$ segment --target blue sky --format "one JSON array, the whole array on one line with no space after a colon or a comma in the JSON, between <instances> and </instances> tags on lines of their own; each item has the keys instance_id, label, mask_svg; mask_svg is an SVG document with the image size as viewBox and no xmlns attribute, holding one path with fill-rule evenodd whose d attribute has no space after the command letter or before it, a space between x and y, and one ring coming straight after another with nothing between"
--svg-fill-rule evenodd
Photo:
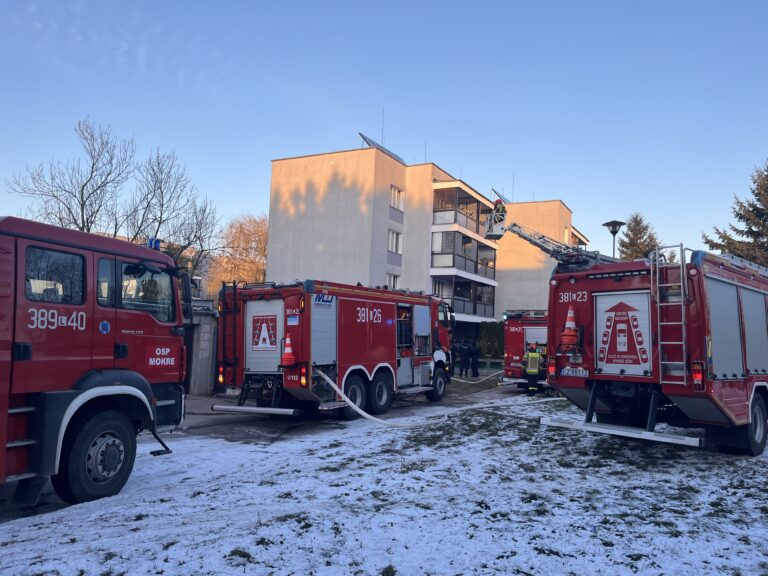
<instances>
[{"instance_id":1,"label":"blue sky","mask_svg":"<svg viewBox=\"0 0 768 576\"><path fill-rule=\"evenodd\" d=\"M767 2L252 2L110 1L0 2L0 186L28 165L76 156L79 151L72 127L86 115L123 137L134 136L141 157L154 148L177 151L200 192L213 198L222 216L268 212L270 159L360 147L359 130L380 140L384 110L384 144L409 162L423 162L425 157L489 196L493 186L518 200L562 198L574 212L574 224L592 240L591 247L610 252L610 236L600 223L641 211L665 240L701 247L700 232L730 222L733 194L746 195L752 170L768 158L768 48L766 42ZM24 209L24 199L3 193L4 213L17 213Z\"/></svg>"}]
</instances>

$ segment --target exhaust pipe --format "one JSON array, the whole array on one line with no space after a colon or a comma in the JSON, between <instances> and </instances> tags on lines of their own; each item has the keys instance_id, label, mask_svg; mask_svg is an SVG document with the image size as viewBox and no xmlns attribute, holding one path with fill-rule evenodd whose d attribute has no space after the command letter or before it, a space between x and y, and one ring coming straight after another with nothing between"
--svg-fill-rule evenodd
<instances>
[{"instance_id":1,"label":"exhaust pipe","mask_svg":"<svg viewBox=\"0 0 768 576\"><path fill-rule=\"evenodd\" d=\"M298 409L276 408L242 406L221 405L213 405L210 410L214 412L231 413L264 414L269 415L294 416L298 416L299 412Z\"/></svg>"}]
</instances>

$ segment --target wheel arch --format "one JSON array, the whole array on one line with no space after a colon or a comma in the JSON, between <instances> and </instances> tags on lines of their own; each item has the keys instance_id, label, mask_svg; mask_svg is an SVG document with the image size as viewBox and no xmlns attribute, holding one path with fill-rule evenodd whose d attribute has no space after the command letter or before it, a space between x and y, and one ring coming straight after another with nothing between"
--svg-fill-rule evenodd
<instances>
[{"instance_id":1,"label":"wheel arch","mask_svg":"<svg viewBox=\"0 0 768 576\"><path fill-rule=\"evenodd\" d=\"M762 399L766 407L768 408L768 382L764 382L755 382L750 397L748 408L748 415L747 422L751 424L752 416L752 406L753 400L755 396L760 396Z\"/></svg>"},{"instance_id":2,"label":"wheel arch","mask_svg":"<svg viewBox=\"0 0 768 576\"><path fill-rule=\"evenodd\" d=\"M119 385L115 386L99 386L88 389L74 398L65 411L59 426L56 445L53 473L58 473L62 451L67 434L73 432L76 424L96 413L112 409L117 410L125 414L138 429L152 426L154 419L154 414L149 400L143 392L131 386Z\"/></svg>"}]
</instances>

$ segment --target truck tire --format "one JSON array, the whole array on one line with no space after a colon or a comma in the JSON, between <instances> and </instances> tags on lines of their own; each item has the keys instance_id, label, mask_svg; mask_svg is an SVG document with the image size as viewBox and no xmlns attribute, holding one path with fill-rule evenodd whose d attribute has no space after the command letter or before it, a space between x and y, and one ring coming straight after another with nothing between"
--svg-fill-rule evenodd
<instances>
[{"instance_id":1,"label":"truck tire","mask_svg":"<svg viewBox=\"0 0 768 576\"><path fill-rule=\"evenodd\" d=\"M758 456L763 453L766 445L767 421L768 416L764 400L759 394L754 394L750 411L750 422L746 427L746 449L747 453L753 456Z\"/></svg>"},{"instance_id":2,"label":"truck tire","mask_svg":"<svg viewBox=\"0 0 768 576\"><path fill-rule=\"evenodd\" d=\"M380 371L375 374L369 390L367 408L368 413L378 415L386 413L390 408L393 398L394 393L393 388L389 374L383 371Z\"/></svg>"},{"instance_id":3,"label":"truck tire","mask_svg":"<svg viewBox=\"0 0 768 576\"><path fill-rule=\"evenodd\" d=\"M346 380L344 387L344 394L359 408L364 410L366 405L366 388L362 379L358 376L352 376ZM348 406L341 409L341 413L344 418L348 420L354 420L361 416L354 410Z\"/></svg>"},{"instance_id":4,"label":"truck tire","mask_svg":"<svg viewBox=\"0 0 768 576\"><path fill-rule=\"evenodd\" d=\"M93 500L119 493L127 481L134 464L136 452L136 430L126 416L121 412L112 410L100 413L80 423L78 428L68 432L62 450L58 474L51 478L54 491L63 501L74 504Z\"/></svg>"},{"instance_id":5,"label":"truck tire","mask_svg":"<svg viewBox=\"0 0 768 576\"><path fill-rule=\"evenodd\" d=\"M447 377L443 368L437 367L434 372L432 380L432 389L426 393L426 396L429 401L436 402L441 400L445 396L447 381Z\"/></svg>"}]
</instances>

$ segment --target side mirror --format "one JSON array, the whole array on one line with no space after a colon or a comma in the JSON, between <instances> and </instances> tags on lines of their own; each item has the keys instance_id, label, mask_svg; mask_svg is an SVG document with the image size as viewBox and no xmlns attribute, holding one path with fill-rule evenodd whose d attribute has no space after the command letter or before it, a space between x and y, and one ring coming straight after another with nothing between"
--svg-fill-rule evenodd
<instances>
[{"instance_id":1,"label":"side mirror","mask_svg":"<svg viewBox=\"0 0 768 576\"><path fill-rule=\"evenodd\" d=\"M183 302L187 303L191 303L192 299L192 293L191 280L189 274L185 271L181 273L182 294L182 298Z\"/></svg>"},{"instance_id":2,"label":"side mirror","mask_svg":"<svg viewBox=\"0 0 768 576\"><path fill-rule=\"evenodd\" d=\"M182 312L185 319L192 321L193 315L191 281L189 274L185 270L180 275L182 294Z\"/></svg>"},{"instance_id":3,"label":"side mirror","mask_svg":"<svg viewBox=\"0 0 768 576\"><path fill-rule=\"evenodd\" d=\"M455 330L456 326L456 321L455 316L452 312L450 315L450 326L452 330Z\"/></svg>"}]
</instances>

